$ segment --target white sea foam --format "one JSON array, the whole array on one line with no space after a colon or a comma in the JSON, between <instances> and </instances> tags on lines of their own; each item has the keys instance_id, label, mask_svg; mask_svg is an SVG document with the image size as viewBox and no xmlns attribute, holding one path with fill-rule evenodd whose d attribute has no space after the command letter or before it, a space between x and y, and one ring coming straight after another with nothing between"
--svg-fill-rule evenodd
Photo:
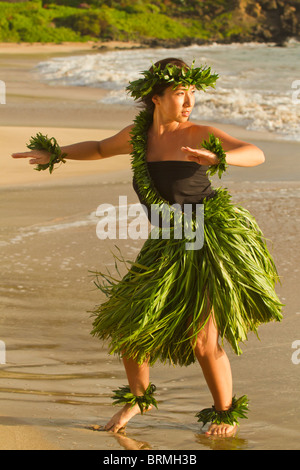
<instances>
[{"instance_id":1,"label":"white sea foam","mask_svg":"<svg viewBox=\"0 0 300 470\"><path fill-rule=\"evenodd\" d=\"M41 225L36 225L28 227L23 227L19 229L19 233L12 238L8 241L2 245L17 244L22 243L26 238L30 238L37 235L75 228L96 224L98 219L95 212L92 213L81 219L70 222L65 222L57 224Z\"/></svg>"},{"instance_id":2,"label":"white sea foam","mask_svg":"<svg viewBox=\"0 0 300 470\"><path fill-rule=\"evenodd\" d=\"M129 81L139 78L139 72L148 68L151 63L166 57L179 57L190 63L195 59L197 66L207 64L220 75L216 89L199 94L192 118L239 124L249 129L270 131L279 136L292 140L300 140L300 104L293 102L293 92L292 85L295 80L300 80L300 63L299 59L300 45L297 41L290 41L287 47L252 43L244 45L239 44L223 45L214 44L205 46L193 46L175 49L151 49L115 51L54 59L38 64L38 70L43 80L52 85L99 87L106 89L108 93L102 98L101 103L129 105L133 103L126 93L125 88Z\"/></svg>"},{"instance_id":3,"label":"white sea foam","mask_svg":"<svg viewBox=\"0 0 300 470\"><path fill-rule=\"evenodd\" d=\"M96 226L99 221L100 214L96 210L82 218L76 220L63 222L55 224L41 225L35 225L27 227L21 227L16 235L8 241L1 241L0 246L7 246L11 244L15 245L16 244L22 243L27 239L35 236L47 234L55 232L93 225ZM105 220L108 222L115 222L118 210L123 209L135 209L138 211L142 212L142 207L139 202L132 204L115 206L110 204L105 213ZM118 215L118 222L127 221L132 217L134 217L135 212L133 211L132 216L130 212L123 215Z\"/></svg>"}]
</instances>

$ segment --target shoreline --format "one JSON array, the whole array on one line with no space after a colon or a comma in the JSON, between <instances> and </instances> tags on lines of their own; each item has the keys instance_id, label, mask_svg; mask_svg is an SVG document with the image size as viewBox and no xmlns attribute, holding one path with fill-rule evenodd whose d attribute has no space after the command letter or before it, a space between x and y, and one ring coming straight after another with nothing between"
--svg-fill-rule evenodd
<instances>
[{"instance_id":1,"label":"shoreline","mask_svg":"<svg viewBox=\"0 0 300 470\"><path fill-rule=\"evenodd\" d=\"M284 41L266 40L259 39L255 40L219 40L191 39L178 41L153 39L149 38L143 42L139 41L103 40L91 40L74 42L70 41L63 41L58 43L54 42L0 42L0 52L6 54L15 53L26 54L38 54L44 52L54 51L60 53L79 52L89 50L93 52L102 52L114 50L122 50L156 48L182 48L196 45L203 46L218 46L228 45L239 46L256 45L254 46L266 45L270 47L286 47L290 44L296 43L300 43L300 38L295 36L291 36Z\"/></svg>"},{"instance_id":2,"label":"shoreline","mask_svg":"<svg viewBox=\"0 0 300 470\"><path fill-rule=\"evenodd\" d=\"M148 47L138 42L126 41L109 41L105 42L99 41L88 41L84 42L74 42L52 43L25 43L27 42L18 43L0 42L0 54L33 54L50 53L65 53L86 51L97 52L102 52L106 50L143 48Z\"/></svg>"}]
</instances>

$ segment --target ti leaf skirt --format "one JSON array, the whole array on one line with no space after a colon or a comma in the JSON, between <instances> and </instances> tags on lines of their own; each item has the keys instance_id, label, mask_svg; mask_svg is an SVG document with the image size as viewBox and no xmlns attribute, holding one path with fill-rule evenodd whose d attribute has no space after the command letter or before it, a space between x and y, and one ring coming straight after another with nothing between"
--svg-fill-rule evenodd
<instances>
[{"instance_id":1,"label":"ti leaf skirt","mask_svg":"<svg viewBox=\"0 0 300 470\"><path fill-rule=\"evenodd\" d=\"M104 273L96 273L96 286L107 295L107 300L92 311L94 317L92 334L109 343L109 352L134 359L140 364L147 359L152 366L157 360L186 366L196 361L193 346L198 333L204 327L207 320L213 315L221 338L227 340L236 354L241 354L240 343L247 339L248 332L252 331L256 333L260 324L283 319L281 312L283 306L275 291L275 285L279 278L274 262L269 252L263 235L255 219L245 208L233 204L226 189L218 187L216 196L204 202L204 243L202 248L197 250L186 250L186 238L177 239L171 234L170 239L159 238L154 239L149 235L135 261L130 264L124 277L117 280Z\"/></svg>"}]
</instances>

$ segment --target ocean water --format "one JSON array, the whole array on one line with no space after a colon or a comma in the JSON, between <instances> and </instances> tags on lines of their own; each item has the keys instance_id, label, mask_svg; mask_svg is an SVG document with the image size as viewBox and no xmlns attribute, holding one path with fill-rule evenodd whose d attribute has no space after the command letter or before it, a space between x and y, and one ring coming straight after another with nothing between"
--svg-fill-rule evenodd
<instances>
[{"instance_id":1,"label":"ocean water","mask_svg":"<svg viewBox=\"0 0 300 470\"><path fill-rule=\"evenodd\" d=\"M125 89L129 81L139 78L139 74L157 60L167 57L180 57L190 65L194 59L196 66L209 65L213 71L219 74L216 89L199 93L192 118L240 125L250 130L271 131L275 137L300 142L300 43L291 40L286 47L280 47L270 44L244 44L193 46L173 49L157 48L109 51L105 52L51 59L38 64L37 69L41 79L51 85L99 87L108 91L99 103L115 104L127 106L132 104L133 100L128 96Z\"/></svg>"}]
</instances>

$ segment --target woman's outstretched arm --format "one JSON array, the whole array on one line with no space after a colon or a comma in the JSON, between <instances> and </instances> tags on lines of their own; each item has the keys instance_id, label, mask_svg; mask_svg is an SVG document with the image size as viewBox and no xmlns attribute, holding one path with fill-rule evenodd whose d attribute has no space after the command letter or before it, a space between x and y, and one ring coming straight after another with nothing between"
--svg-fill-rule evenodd
<instances>
[{"instance_id":1,"label":"woman's outstretched arm","mask_svg":"<svg viewBox=\"0 0 300 470\"><path fill-rule=\"evenodd\" d=\"M102 159L117 155L119 155L131 153L132 149L130 142L130 132L132 128L132 125L125 128L113 136L100 141L84 141L61 147L62 153L66 154L65 159L81 160L91 160ZM32 150L32 151L12 153L12 158L29 158L29 164L44 164L49 163L49 152L42 150Z\"/></svg>"}]
</instances>

